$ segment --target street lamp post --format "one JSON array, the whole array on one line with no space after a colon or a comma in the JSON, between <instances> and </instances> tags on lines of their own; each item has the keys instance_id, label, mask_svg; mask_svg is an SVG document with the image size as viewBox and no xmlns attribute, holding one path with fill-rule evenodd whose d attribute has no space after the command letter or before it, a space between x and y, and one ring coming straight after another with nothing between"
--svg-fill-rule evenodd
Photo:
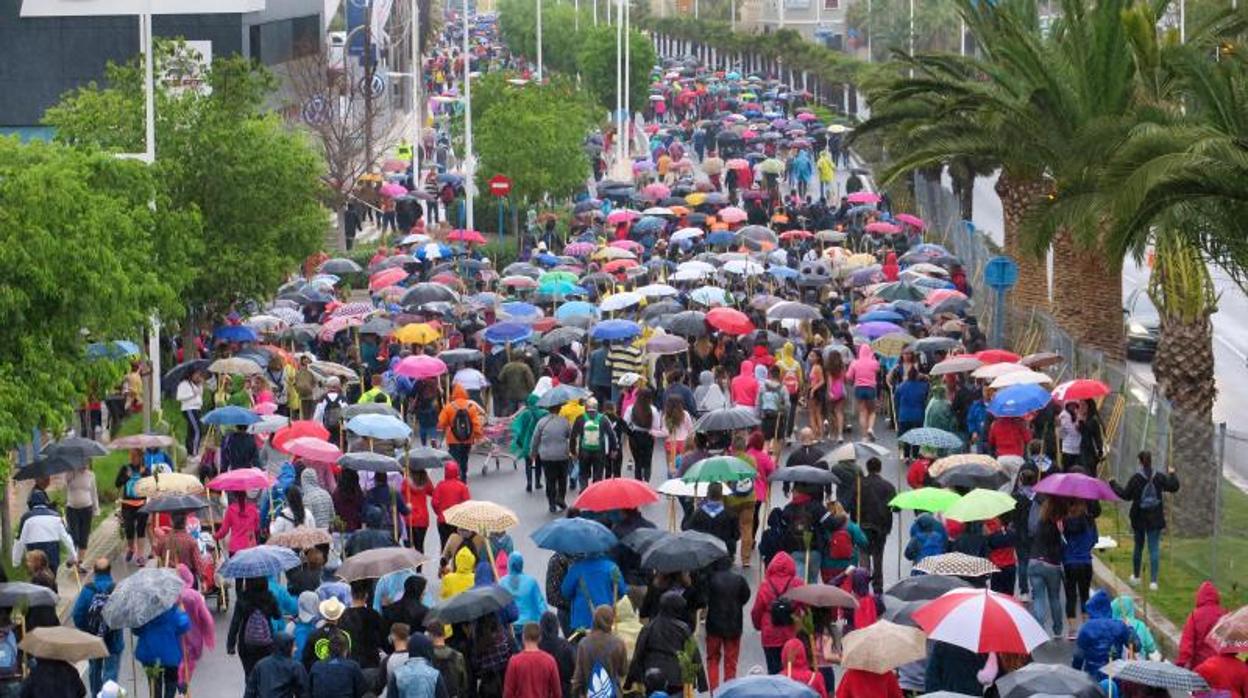
<instances>
[{"instance_id":1,"label":"street lamp post","mask_svg":"<svg viewBox=\"0 0 1248 698\"><path fill-rule=\"evenodd\" d=\"M470 24L469 19L469 7L468 0L463 0L462 4L463 16L463 45L465 136L465 228L469 230L474 229L474 195L475 157L473 149L471 92Z\"/></svg>"},{"instance_id":2,"label":"street lamp post","mask_svg":"<svg viewBox=\"0 0 1248 698\"><path fill-rule=\"evenodd\" d=\"M536 78L538 83L542 83L543 67L542 26L542 0L536 0L536 41L537 63Z\"/></svg>"},{"instance_id":3,"label":"street lamp post","mask_svg":"<svg viewBox=\"0 0 1248 698\"><path fill-rule=\"evenodd\" d=\"M411 45L410 57L412 76L412 86L410 94L412 116L415 120L413 144L413 188L421 187L420 167L421 163L420 158L423 141L422 136L424 119L419 97L420 85L423 75L422 61L419 48L420 36L420 28L419 9L417 0L411 0L409 4L412 18Z\"/></svg>"}]
</instances>

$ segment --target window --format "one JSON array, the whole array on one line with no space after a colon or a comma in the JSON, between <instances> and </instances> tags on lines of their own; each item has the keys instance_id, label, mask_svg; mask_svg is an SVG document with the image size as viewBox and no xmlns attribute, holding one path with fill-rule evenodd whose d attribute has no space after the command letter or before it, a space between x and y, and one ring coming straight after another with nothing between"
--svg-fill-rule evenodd
<instances>
[{"instance_id":1,"label":"window","mask_svg":"<svg viewBox=\"0 0 1248 698\"><path fill-rule=\"evenodd\" d=\"M823 0L824 6L824 10L840 10L840 0Z\"/></svg>"}]
</instances>

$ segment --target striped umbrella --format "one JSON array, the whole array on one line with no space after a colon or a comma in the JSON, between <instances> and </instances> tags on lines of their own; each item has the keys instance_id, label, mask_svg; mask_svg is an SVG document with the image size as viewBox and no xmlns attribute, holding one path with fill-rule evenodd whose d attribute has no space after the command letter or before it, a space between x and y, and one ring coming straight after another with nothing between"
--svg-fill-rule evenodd
<instances>
[{"instance_id":1,"label":"striped umbrella","mask_svg":"<svg viewBox=\"0 0 1248 698\"><path fill-rule=\"evenodd\" d=\"M1010 596L983 589L955 589L930 602L913 613L912 617L928 635L928 639L950 643L977 653L998 652L1026 654L1051 638L1025 607Z\"/></svg>"}]
</instances>

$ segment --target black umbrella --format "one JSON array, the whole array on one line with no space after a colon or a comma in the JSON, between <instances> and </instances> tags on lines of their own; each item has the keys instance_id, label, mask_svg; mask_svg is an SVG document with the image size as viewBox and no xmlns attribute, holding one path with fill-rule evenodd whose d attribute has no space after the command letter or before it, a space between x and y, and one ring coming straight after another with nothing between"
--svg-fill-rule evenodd
<instances>
[{"instance_id":1,"label":"black umbrella","mask_svg":"<svg viewBox=\"0 0 1248 698\"><path fill-rule=\"evenodd\" d=\"M724 541L713 535L696 531L683 531L657 541L646 547L641 555L641 567L658 572L689 571L705 567L729 554Z\"/></svg>"},{"instance_id":2,"label":"black umbrella","mask_svg":"<svg viewBox=\"0 0 1248 698\"><path fill-rule=\"evenodd\" d=\"M358 328L358 332L362 334L371 334L381 336L388 336L394 329L394 323L388 319L381 317L375 317L370 319Z\"/></svg>"},{"instance_id":3,"label":"black umbrella","mask_svg":"<svg viewBox=\"0 0 1248 698\"><path fill-rule=\"evenodd\" d=\"M320 273L339 275L357 273L363 271L359 264L347 258L333 258L323 263L319 268Z\"/></svg>"},{"instance_id":4,"label":"black umbrella","mask_svg":"<svg viewBox=\"0 0 1248 698\"><path fill-rule=\"evenodd\" d=\"M537 342L539 349L545 352L552 352L564 346L583 340L586 334L585 330L578 327L558 327L543 335Z\"/></svg>"},{"instance_id":5,"label":"black umbrella","mask_svg":"<svg viewBox=\"0 0 1248 698\"><path fill-rule=\"evenodd\" d=\"M600 209L603 201L596 199L587 199L576 204L573 209L574 213L582 213L599 209Z\"/></svg>"},{"instance_id":6,"label":"black umbrella","mask_svg":"<svg viewBox=\"0 0 1248 698\"><path fill-rule=\"evenodd\" d=\"M58 456L82 466L86 466L92 458L104 456L109 453L108 448L96 441L76 436L72 436L49 445L43 449L41 456L45 458Z\"/></svg>"},{"instance_id":7,"label":"black umbrella","mask_svg":"<svg viewBox=\"0 0 1248 698\"><path fill-rule=\"evenodd\" d=\"M175 392L178 384L196 371L206 371L211 362L209 359L196 359L184 362L176 366L165 374L162 379L162 384L165 388L167 392Z\"/></svg>"},{"instance_id":8,"label":"black umbrella","mask_svg":"<svg viewBox=\"0 0 1248 698\"><path fill-rule=\"evenodd\" d=\"M39 459L22 468L13 476L13 480L33 480L79 469L80 466L73 461L61 456L52 456Z\"/></svg>"},{"instance_id":9,"label":"black umbrella","mask_svg":"<svg viewBox=\"0 0 1248 698\"><path fill-rule=\"evenodd\" d=\"M967 463L945 471L935 478L938 484L946 488L960 487L970 489L980 488L994 490L1009 482L1010 476L1002 470L978 463Z\"/></svg>"},{"instance_id":10,"label":"black umbrella","mask_svg":"<svg viewBox=\"0 0 1248 698\"><path fill-rule=\"evenodd\" d=\"M57 602L57 597L56 593L44 586L23 582L0 583L0 606L10 608L20 607L55 606Z\"/></svg>"},{"instance_id":11,"label":"black umbrella","mask_svg":"<svg viewBox=\"0 0 1248 698\"><path fill-rule=\"evenodd\" d=\"M452 349L441 352L437 357L449 366L456 365L461 365L483 361L484 356L482 352L475 349L461 348L459 349Z\"/></svg>"},{"instance_id":12,"label":"black umbrella","mask_svg":"<svg viewBox=\"0 0 1248 698\"><path fill-rule=\"evenodd\" d=\"M772 482L780 482L799 483L823 485L834 484L841 485L840 481L835 474L825 469L813 466L803 465L798 465L781 468L773 472L767 479Z\"/></svg>"},{"instance_id":13,"label":"black umbrella","mask_svg":"<svg viewBox=\"0 0 1248 698\"><path fill-rule=\"evenodd\" d=\"M344 467L359 471L365 471L377 473L392 472L398 472L402 469L398 460L392 456L366 451L346 453L338 460L338 464Z\"/></svg>"},{"instance_id":14,"label":"black umbrella","mask_svg":"<svg viewBox=\"0 0 1248 698\"><path fill-rule=\"evenodd\" d=\"M701 433L723 431L734 431L758 426L761 422L754 409L745 407L730 407L711 411L702 416L695 424L695 431Z\"/></svg>"},{"instance_id":15,"label":"black umbrella","mask_svg":"<svg viewBox=\"0 0 1248 698\"><path fill-rule=\"evenodd\" d=\"M916 621L912 618L912 614L917 610L928 604L930 600L905 601L892 597L884 599L886 611L883 618L891 622L912 627L920 627Z\"/></svg>"},{"instance_id":16,"label":"black umbrella","mask_svg":"<svg viewBox=\"0 0 1248 698\"><path fill-rule=\"evenodd\" d=\"M600 272L595 272L584 276L579 279L578 285L587 288L591 286L603 288L612 286L616 281L611 275Z\"/></svg>"},{"instance_id":17,"label":"black umbrella","mask_svg":"<svg viewBox=\"0 0 1248 698\"><path fill-rule=\"evenodd\" d=\"M459 302L459 295L447 286L427 282L417 284L407 291L401 300L401 305L419 305L436 301Z\"/></svg>"},{"instance_id":18,"label":"black umbrella","mask_svg":"<svg viewBox=\"0 0 1248 698\"><path fill-rule=\"evenodd\" d=\"M184 512L197 511L208 506L208 501L196 495L171 493L150 499L140 508L140 512L145 513L176 512Z\"/></svg>"},{"instance_id":19,"label":"black umbrella","mask_svg":"<svg viewBox=\"0 0 1248 698\"><path fill-rule=\"evenodd\" d=\"M1075 642L1064 638L1053 638L1034 648L1031 653L1033 661L1038 663L1070 666L1075 652Z\"/></svg>"},{"instance_id":20,"label":"black umbrella","mask_svg":"<svg viewBox=\"0 0 1248 698\"><path fill-rule=\"evenodd\" d=\"M996 684L1001 698L1024 698L1039 694L1044 694L1077 698L1099 698L1103 695L1098 685L1086 672L1067 666L1033 663L1005 675Z\"/></svg>"},{"instance_id":21,"label":"black umbrella","mask_svg":"<svg viewBox=\"0 0 1248 698\"><path fill-rule=\"evenodd\" d=\"M707 335L706 316L704 312L689 310L674 315L663 326L669 332L688 338L698 338Z\"/></svg>"},{"instance_id":22,"label":"black umbrella","mask_svg":"<svg viewBox=\"0 0 1248 698\"><path fill-rule=\"evenodd\" d=\"M419 446L410 449L399 456L399 462L411 470L443 469L445 462L454 458L448 452L425 446Z\"/></svg>"},{"instance_id":23,"label":"black umbrella","mask_svg":"<svg viewBox=\"0 0 1248 698\"><path fill-rule=\"evenodd\" d=\"M524 262L515 262L504 268L502 274L504 276L511 276L515 275L526 276L530 276L536 279L543 273L540 268L532 264Z\"/></svg>"},{"instance_id":24,"label":"black umbrella","mask_svg":"<svg viewBox=\"0 0 1248 698\"><path fill-rule=\"evenodd\" d=\"M501 610L513 601L513 596L499 585L491 585L467 590L442 603L436 605L428 612L429 619L448 624L470 622L488 614Z\"/></svg>"},{"instance_id":25,"label":"black umbrella","mask_svg":"<svg viewBox=\"0 0 1248 698\"><path fill-rule=\"evenodd\" d=\"M950 590L970 587L970 584L956 577L937 575L910 576L899 581L886 590L886 594L905 601L934 600Z\"/></svg>"},{"instance_id":26,"label":"black umbrella","mask_svg":"<svg viewBox=\"0 0 1248 698\"><path fill-rule=\"evenodd\" d=\"M683 306L678 302L669 300L649 304L641 314L642 319L648 321L657 318L661 320L666 316L677 314L684 310Z\"/></svg>"},{"instance_id":27,"label":"black umbrella","mask_svg":"<svg viewBox=\"0 0 1248 698\"><path fill-rule=\"evenodd\" d=\"M642 553L651 545L658 541L674 535L661 529L653 528L641 528L637 529L620 540L620 544L638 554Z\"/></svg>"}]
</instances>

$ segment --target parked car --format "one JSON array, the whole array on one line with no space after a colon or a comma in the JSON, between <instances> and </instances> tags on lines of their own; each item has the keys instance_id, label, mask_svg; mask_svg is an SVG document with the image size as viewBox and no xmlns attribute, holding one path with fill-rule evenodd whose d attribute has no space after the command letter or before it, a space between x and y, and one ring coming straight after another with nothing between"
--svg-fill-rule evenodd
<instances>
[{"instance_id":1,"label":"parked car","mask_svg":"<svg viewBox=\"0 0 1248 698\"><path fill-rule=\"evenodd\" d=\"M1156 352L1160 334L1160 318L1159 313L1144 289L1135 289L1125 299L1123 311L1124 315L1127 357L1134 360L1151 361Z\"/></svg>"}]
</instances>

